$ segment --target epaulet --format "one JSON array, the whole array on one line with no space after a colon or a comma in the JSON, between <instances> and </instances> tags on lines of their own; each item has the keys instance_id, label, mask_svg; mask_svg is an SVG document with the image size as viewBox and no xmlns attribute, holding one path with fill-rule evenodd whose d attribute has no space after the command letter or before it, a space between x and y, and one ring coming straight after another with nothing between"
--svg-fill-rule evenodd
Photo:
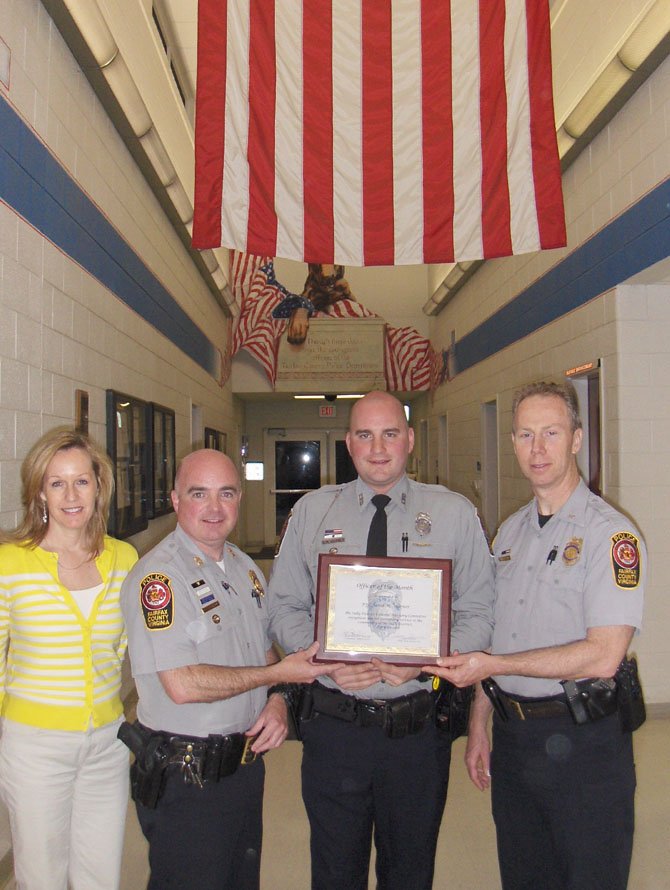
<instances>
[{"instance_id":1,"label":"epaulet","mask_svg":"<svg viewBox=\"0 0 670 890\"><path fill-rule=\"evenodd\" d=\"M164 540L160 542L151 549L139 559L138 564L142 568L146 565L159 565L164 567L173 563L179 554L179 549L177 545L168 546Z\"/></svg>"},{"instance_id":2,"label":"epaulet","mask_svg":"<svg viewBox=\"0 0 670 890\"><path fill-rule=\"evenodd\" d=\"M230 541L226 541L225 548L228 553L235 558L246 557L244 558L250 559L247 555L239 546L234 543Z\"/></svg>"},{"instance_id":3,"label":"epaulet","mask_svg":"<svg viewBox=\"0 0 670 890\"><path fill-rule=\"evenodd\" d=\"M310 497L316 494L321 494L332 493L343 490L343 489L347 483L342 483L338 484L327 484L322 486L318 489L313 490L306 493L303 497Z\"/></svg>"}]
</instances>

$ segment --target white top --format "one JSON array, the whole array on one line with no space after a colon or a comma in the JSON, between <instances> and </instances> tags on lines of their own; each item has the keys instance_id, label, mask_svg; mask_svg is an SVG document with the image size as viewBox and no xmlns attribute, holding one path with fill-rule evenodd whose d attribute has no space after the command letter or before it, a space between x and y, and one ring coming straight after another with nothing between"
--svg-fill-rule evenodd
<instances>
[{"instance_id":1,"label":"white top","mask_svg":"<svg viewBox=\"0 0 670 890\"><path fill-rule=\"evenodd\" d=\"M101 583L92 587L78 590L69 590L72 596L75 600L84 618L88 620L91 614L94 602L97 597L103 589L104 585L101 581Z\"/></svg>"}]
</instances>

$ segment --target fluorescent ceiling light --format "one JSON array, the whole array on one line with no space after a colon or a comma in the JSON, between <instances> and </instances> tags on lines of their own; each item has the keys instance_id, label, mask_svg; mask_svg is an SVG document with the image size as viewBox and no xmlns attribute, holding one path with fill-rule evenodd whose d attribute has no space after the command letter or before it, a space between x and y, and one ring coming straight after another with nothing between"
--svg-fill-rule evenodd
<instances>
[{"instance_id":1,"label":"fluorescent ceiling light","mask_svg":"<svg viewBox=\"0 0 670 890\"><path fill-rule=\"evenodd\" d=\"M326 394L306 394L304 395L294 395L293 398L299 400L326 400ZM362 398L364 394L338 394L334 397L339 400L350 399L357 399Z\"/></svg>"}]
</instances>

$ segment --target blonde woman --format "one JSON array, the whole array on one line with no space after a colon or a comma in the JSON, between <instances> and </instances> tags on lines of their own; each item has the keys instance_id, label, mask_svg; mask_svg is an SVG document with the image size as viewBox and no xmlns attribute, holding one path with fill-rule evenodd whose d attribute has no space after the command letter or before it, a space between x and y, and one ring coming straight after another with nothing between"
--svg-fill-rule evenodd
<instances>
[{"instance_id":1,"label":"blonde woman","mask_svg":"<svg viewBox=\"0 0 670 890\"><path fill-rule=\"evenodd\" d=\"M0 793L9 811L17 887L26 890L110 890L118 888L127 802L128 751L115 736L123 714L120 698L121 668L126 642L119 602L120 585L138 557L133 546L106 536L106 520L113 488L113 474L109 458L91 439L70 429L58 428L47 433L34 445L21 466L25 518L0 546L0 686L2 725L0 744Z\"/></svg>"}]
</instances>

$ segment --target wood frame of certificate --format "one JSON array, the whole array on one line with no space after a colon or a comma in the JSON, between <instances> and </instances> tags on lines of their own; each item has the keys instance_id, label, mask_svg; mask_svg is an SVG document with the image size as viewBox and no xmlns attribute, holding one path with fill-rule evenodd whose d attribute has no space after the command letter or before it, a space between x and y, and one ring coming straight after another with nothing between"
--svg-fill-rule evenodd
<instances>
[{"instance_id":1,"label":"wood frame of certificate","mask_svg":"<svg viewBox=\"0 0 670 890\"><path fill-rule=\"evenodd\" d=\"M392 557L371 557L337 554L320 554L318 565L315 625L316 639L321 643L315 661L366 662L375 657L396 665L435 664L438 658L450 654L452 562L447 559Z\"/></svg>"}]
</instances>

